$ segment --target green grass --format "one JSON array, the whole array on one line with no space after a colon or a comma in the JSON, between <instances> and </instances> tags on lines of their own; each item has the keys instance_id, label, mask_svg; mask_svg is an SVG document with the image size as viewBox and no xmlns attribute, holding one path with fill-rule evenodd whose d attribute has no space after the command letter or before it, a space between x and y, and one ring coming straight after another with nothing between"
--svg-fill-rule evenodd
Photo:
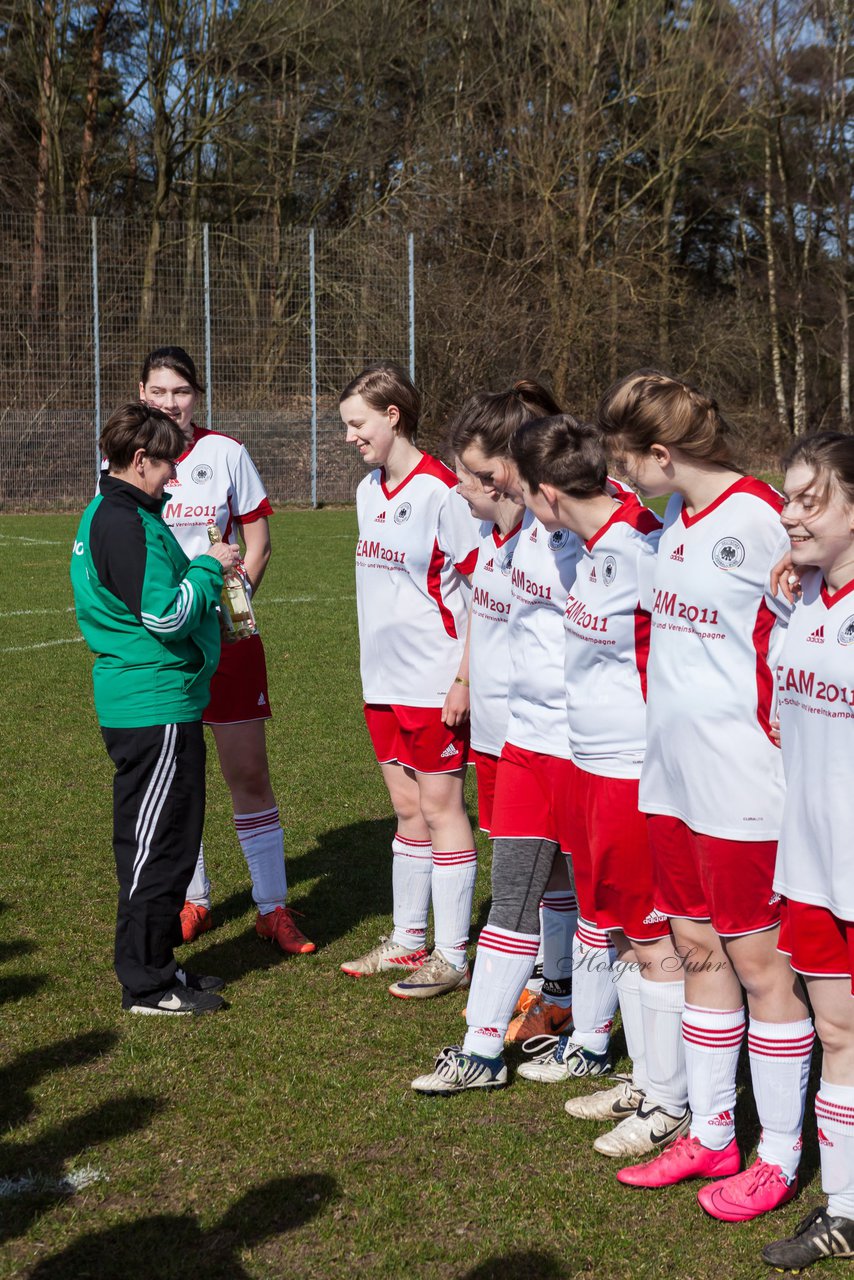
<instances>
[{"instance_id":1,"label":"green grass","mask_svg":"<svg viewBox=\"0 0 854 1280\"><path fill-rule=\"evenodd\" d=\"M463 995L423 1004L391 1000L382 980L348 981L337 966L373 943L389 925L391 820L361 716L352 567L355 515L333 510L285 513L274 520L275 554L259 600L275 715L268 737L275 788L285 818L291 899L320 948L315 956L286 959L255 938L247 873L231 827L228 797L211 756L206 840L218 928L182 954L194 969L226 976L231 1009L216 1017L177 1021L123 1017L111 964L115 887L110 841L111 771L93 715L88 651L76 638L67 571L75 519L59 516L0 518L2 652L7 704L0 928L0 999L5 1041L0 1058L0 1178L35 1174L54 1179L90 1165L104 1176L73 1196L46 1192L0 1200L0 1276L144 1280L363 1277L449 1278L652 1277L683 1280L767 1275L757 1256L762 1243L783 1234L820 1195L812 1156L806 1195L771 1221L730 1228L704 1217L690 1185L659 1194L621 1190L611 1165L590 1150L600 1126L568 1121L561 1106L568 1090L520 1081L504 1092L432 1100L413 1095L408 1084L446 1043L460 1042ZM481 926L489 903L488 848L483 842L475 916ZM739 1119L747 1147L756 1141L755 1117L748 1104Z\"/></svg>"}]
</instances>

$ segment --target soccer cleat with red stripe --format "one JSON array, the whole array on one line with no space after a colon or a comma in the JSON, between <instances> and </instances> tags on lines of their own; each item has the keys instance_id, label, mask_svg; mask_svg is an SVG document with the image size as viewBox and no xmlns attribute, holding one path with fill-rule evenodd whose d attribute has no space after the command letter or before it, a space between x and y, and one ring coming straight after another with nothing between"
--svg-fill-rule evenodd
<instances>
[{"instance_id":1,"label":"soccer cleat with red stripe","mask_svg":"<svg viewBox=\"0 0 854 1280\"><path fill-rule=\"evenodd\" d=\"M780 1167L769 1163L758 1157L753 1164L739 1174L704 1187L698 1192L698 1200L702 1208L711 1216L722 1221L739 1222L750 1220L785 1204L793 1198L797 1191L797 1178L787 1181Z\"/></svg>"},{"instance_id":2,"label":"soccer cleat with red stripe","mask_svg":"<svg viewBox=\"0 0 854 1280\"><path fill-rule=\"evenodd\" d=\"M210 909L202 905L190 901L186 901L180 913L181 926L183 942L188 943L192 942L202 934L213 928L213 921Z\"/></svg>"},{"instance_id":3,"label":"soccer cleat with red stripe","mask_svg":"<svg viewBox=\"0 0 854 1280\"><path fill-rule=\"evenodd\" d=\"M358 977L369 976L388 971L404 971L419 968L427 959L430 952L423 946L415 948L398 944L388 937L382 936L378 944L363 955L340 966L341 971L349 976Z\"/></svg>"},{"instance_id":4,"label":"soccer cleat with red stripe","mask_svg":"<svg viewBox=\"0 0 854 1280\"><path fill-rule=\"evenodd\" d=\"M569 1031L572 1024L572 1009L560 1006L541 997L525 1012L519 1015L510 1022L505 1038L505 1043L520 1043L537 1036L558 1036Z\"/></svg>"},{"instance_id":5,"label":"soccer cleat with red stripe","mask_svg":"<svg viewBox=\"0 0 854 1280\"><path fill-rule=\"evenodd\" d=\"M277 907L271 912L263 914L259 912L256 918L255 929L258 936L271 941L287 954L308 954L316 951L316 945L305 936L296 924L293 910L287 907Z\"/></svg>"},{"instance_id":6,"label":"soccer cleat with red stripe","mask_svg":"<svg viewBox=\"0 0 854 1280\"><path fill-rule=\"evenodd\" d=\"M694 1178L723 1178L737 1173L741 1165L740 1153L735 1138L723 1150L717 1151L706 1147L697 1139L687 1135L678 1138L659 1155L647 1163L625 1167L617 1172L617 1180L625 1185L646 1188L657 1188L672 1185Z\"/></svg>"}]
</instances>

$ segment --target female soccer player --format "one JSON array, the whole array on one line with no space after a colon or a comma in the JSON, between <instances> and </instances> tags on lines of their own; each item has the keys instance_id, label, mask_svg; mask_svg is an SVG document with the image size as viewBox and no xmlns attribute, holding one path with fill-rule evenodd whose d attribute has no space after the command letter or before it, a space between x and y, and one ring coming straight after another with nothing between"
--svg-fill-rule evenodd
<instances>
[{"instance_id":1,"label":"female soccer player","mask_svg":"<svg viewBox=\"0 0 854 1280\"><path fill-rule=\"evenodd\" d=\"M359 535L356 551L356 582L365 719L398 824L392 845L393 933L361 957L341 965L343 972L357 978L386 971L401 974L388 990L400 998L431 998L469 984L467 945L476 868L474 839L464 804L463 787L468 750L469 681L465 641L470 592L466 576L474 568L478 529L457 489L457 478L443 463L421 451L415 442L421 399L404 370L389 361L368 366L341 392L340 411L348 439L371 469L356 491ZM431 896L434 910L435 948L429 957L424 943Z\"/></svg>"},{"instance_id":2,"label":"female soccer player","mask_svg":"<svg viewBox=\"0 0 854 1280\"><path fill-rule=\"evenodd\" d=\"M256 911L256 933L291 954L314 952L316 946L301 933L286 902L287 890L282 826L270 781L264 723L271 716L264 649L258 634L223 646L220 662L211 684L211 699L203 718L214 734L222 773L231 793L237 835L249 868ZM181 347L165 346L152 351L144 362L139 387L140 399L168 414L182 431L187 446L177 463L177 478L169 484L164 518L188 556L199 555L210 545L206 526L215 522L225 543L237 544L238 533L245 545L244 568L253 593L257 592L271 554L267 517L273 512L256 469L243 445L229 436L199 428L193 420L197 399L204 392L191 357ZM210 889L201 848L182 914L183 940L190 941L212 927Z\"/></svg>"},{"instance_id":3,"label":"female soccer player","mask_svg":"<svg viewBox=\"0 0 854 1280\"><path fill-rule=\"evenodd\" d=\"M505 1038L522 1038L509 1024L517 1000L530 973L539 940L538 907L556 867L568 883L566 860L560 850L558 818L565 760L569 757L564 668L564 607L575 577L581 543L565 529L550 532L527 510L511 571L512 599L509 628L510 664L507 739L498 763L491 833L493 840L492 904L488 921L480 936L473 983L466 1013L468 1025L464 1045L444 1048L431 1071L411 1082L416 1092L451 1094L470 1088L502 1087L508 1080L502 1052ZM605 1047L592 1053L578 1043L565 1055L564 1075L601 1074L610 1069L608 1041L616 999L609 969L607 936L591 926L590 943L582 942L581 966L577 947L563 930L556 962L550 944L549 911L544 909L544 998L518 1022L530 1036L565 1032L571 1023L580 979L583 1029L603 1031ZM514 429L535 416L520 409L506 416L501 451L487 453L483 445L478 477L496 490L521 495L518 473L506 450Z\"/></svg>"},{"instance_id":4,"label":"female soccer player","mask_svg":"<svg viewBox=\"0 0 854 1280\"><path fill-rule=\"evenodd\" d=\"M618 954L614 972L629 1055L633 1062L632 1077L601 1093L568 1100L566 1110L579 1118L620 1120L615 1130L596 1139L594 1149L608 1156L642 1155L659 1148L687 1130L690 1121L683 1057L660 1052L666 1042L678 1048L683 991L668 921L653 905L652 863L643 815L638 812L638 785L645 748L645 694L650 625L649 594L662 522L629 492L616 493L608 486L604 445L596 429L562 415L519 429L511 439L511 453L520 473L525 504L547 530L570 529L584 544L564 613L567 712L571 758L565 762L560 847L571 851L581 917L608 932ZM522 1077L548 1082L566 1079L565 1063L570 1045L601 1052L603 1033L576 1031L520 1070Z\"/></svg>"},{"instance_id":5,"label":"female soccer player","mask_svg":"<svg viewBox=\"0 0 854 1280\"><path fill-rule=\"evenodd\" d=\"M780 949L791 956L792 967L804 976L823 1050L822 1078L815 1102L823 1188L828 1195L827 1208L816 1208L798 1226L793 1236L765 1247L762 1259L779 1269L798 1270L826 1257L854 1257L854 946L854 858L851 851L854 811L850 766L854 732L854 439L846 435L824 432L796 444L786 457L782 522L791 544L791 560L801 579L801 594L786 635L777 678L781 742L787 786L774 887L783 897Z\"/></svg>"},{"instance_id":6,"label":"female soccer player","mask_svg":"<svg viewBox=\"0 0 854 1280\"><path fill-rule=\"evenodd\" d=\"M123 990L122 1009L136 1014L176 1016L214 1012L225 1003L216 992L225 984L218 977L194 977L176 966L173 948L181 939L179 912L203 827L205 800L205 749L201 718L221 648L216 612L225 570L237 564L237 550L230 545L207 546L190 562L161 518L164 488L175 475L175 461L183 447L183 436L169 416L139 403L119 408L106 423L99 443L107 462L95 497L84 513L73 546L71 577L79 626L96 657L93 671L96 711L107 750L114 763L114 850L119 887L114 964Z\"/></svg>"},{"instance_id":7,"label":"female soccer player","mask_svg":"<svg viewBox=\"0 0 854 1280\"><path fill-rule=\"evenodd\" d=\"M690 1132L649 1163L625 1168L616 1175L626 1185L657 1188L691 1178L726 1178L699 1191L700 1205L715 1218L743 1221L787 1202L796 1192L803 1110L813 1034L799 982L777 949L780 906L772 881L783 794L782 760L771 736L774 601L767 592L769 574L787 542L779 521L781 498L769 486L740 472L731 458L730 429L716 403L685 382L654 371L638 371L612 386L599 405L598 420L632 485L651 497L670 493L654 578L647 711L647 748L638 803L646 814L654 864L656 909L668 915L685 968L684 1039L692 1120ZM736 1066L744 1029L741 987L746 990L750 1015L748 1036L753 1087L763 1132L756 1161L743 1173L734 1128Z\"/></svg>"}]
</instances>

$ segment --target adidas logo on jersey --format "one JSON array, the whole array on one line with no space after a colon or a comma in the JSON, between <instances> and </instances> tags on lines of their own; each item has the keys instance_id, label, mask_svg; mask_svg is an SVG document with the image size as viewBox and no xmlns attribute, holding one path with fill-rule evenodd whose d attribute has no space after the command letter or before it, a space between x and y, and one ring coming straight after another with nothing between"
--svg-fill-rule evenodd
<instances>
[{"instance_id":1,"label":"adidas logo on jersey","mask_svg":"<svg viewBox=\"0 0 854 1280\"><path fill-rule=\"evenodd\" d=\"M824 624L820 625L820 626L807 636L807 643L824 643Z\"/></svg>"},{"instance_id":2,"label":"adidas logo on jersey","mask_svg":"<svg viewBox=\"0 0 854 1280\"><path fill-rule=\"evenodd\" d=\"M375 523L386 523L386 514L383 510L375 519Z\"/></svg>"},{"instance_id":3,"label":"adidas logo on jersey","mask_svg":"<svg viewBox=\"0 0 854 1280\"><path fill-rule=\"evenodd\" d=\"M536 525L532 530L530 537L530 542L534 543L537 542L537 535L538 531Z\"/></svg>"},{"instance_id":4,"label":"adidas logo on jersey","mask_svg":"<svg viewBox=\"0 0 854 1280\"><path fill-rule=\"evenodd\" d=\"M440 753L440 758L445 759L453 758L455 756L459 753L459 749L450 744Z\"/></svg>"},{"instance_id":5,"label":"adidas logo on jersey","mask_svg":"<svg viewBox=\"0 0 854 1280\"><path fill-rule=\"evenodd\" d=\"M589 582L596 582L597 578L595 566L591 570L589 577Z\"/></svg>"},{"instance_id":6,"label":"adidas logo on jersey","mask_svg":"<svg viewBox=\"0 0 854 1280\"><path fill-rule=\"evenodd\" d=\"M484 572L494 572L494 558L490 558L490 560L484 564Z\"/></svg>"},{"instance_id":7,"label":"adidas logo on jersey","mask_svg":"<svg viewBox=\"0 0 854 1280\"><path fill-rule=\"evenodd\" d=\"M684 561L684 544L680 544L670 556L671 560L682 562Z\"/></svg>"}]
</instances>

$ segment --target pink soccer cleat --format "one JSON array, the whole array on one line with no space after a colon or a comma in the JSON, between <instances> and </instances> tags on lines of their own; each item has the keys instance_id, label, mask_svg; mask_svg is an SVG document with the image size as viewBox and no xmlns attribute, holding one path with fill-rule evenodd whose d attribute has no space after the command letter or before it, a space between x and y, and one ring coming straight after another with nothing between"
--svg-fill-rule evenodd
<instances>
[{"instance_id":1,"label":"pink soccer cleat","mask_svg":"<svg viewBox=\"0 0 854 1280\"><path fill-rule=\"evenodd\" d=\"M758 1157L753 1164L742 1172L734 1176L704 1187L698 1192L698 1200L702 1208L713 1217L722 1221L739 1222L750 1220L785 1204L793 1198L797 1191L797 1177L788 1183L779 1166L768 1163Z\"/></svg>"},{"instance_id":2,"label":"pink soccer cleat","mask_svg":"<svg viewBox=\"0 0 854 1280\"><path fill-rule=\"evenodd\" d=\"M683 1136L678 1138L659 1155L647 1163L625 1167L617 1172L617 1180L630 1187L657 1188L676 1184L685 1180L696 1178L719 1178L738 1173L742 1161L735 1138L722 1150L718 1151L706 1147L696 1138Z\"/></svg>"}]
</instances>

